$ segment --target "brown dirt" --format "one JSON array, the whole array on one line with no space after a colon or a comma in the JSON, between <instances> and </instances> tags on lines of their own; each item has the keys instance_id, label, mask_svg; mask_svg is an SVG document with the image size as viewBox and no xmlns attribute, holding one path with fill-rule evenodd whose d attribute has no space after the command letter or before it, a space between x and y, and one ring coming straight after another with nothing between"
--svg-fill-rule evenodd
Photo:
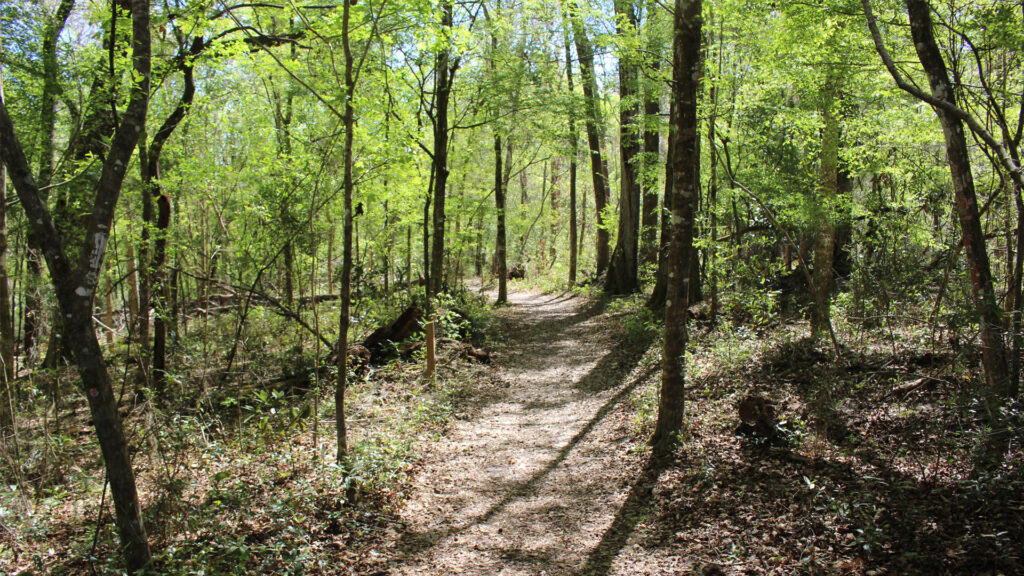
<instances>
[{"instance_id":1,"label":"brown dirt","mask_svg":"<svg viewBox=\"0 0 1024 576\"><path fill-rule=\"evenodd\" d=\"M640 466L628 417L628 397L640 380L633 374L646 346L628 342L620 317L603 312L601 304L567 294L556 295L519 292L510 295L511 306L503 311L505 341L499 344L495 370L506 387L505 396L479 409L471 418L455 423L449 433L430 448L407 505L401 513L407 528L399 539L389 574L537 575L639 573L631 569L615 573L606 557L615 556L627 545L609 537L620 518Z\"/></svg>"}]
</instances>

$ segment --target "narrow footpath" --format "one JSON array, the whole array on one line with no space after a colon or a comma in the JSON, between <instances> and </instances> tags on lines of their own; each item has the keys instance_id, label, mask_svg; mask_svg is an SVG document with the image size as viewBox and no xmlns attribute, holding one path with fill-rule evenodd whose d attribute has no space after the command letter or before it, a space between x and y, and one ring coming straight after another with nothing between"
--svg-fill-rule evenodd
<instances>
[{"instance_id":1,"label":"narrow footpath","mask_svg":"<svg viewBox=\"0 0 1024 576\"><path fill-rule=\"evenodd\" d=\"M641 457L630 453L635 441L629 433L630 420L629 399L639 380L634 372L644 348L628 342L620 318L602 312L600 304L567 294L557 295L518 291L510 296L510 307L502 311L504 325L495 368L508 394L482 408L468 420L456 422L446 436L430 448L423 470L417 475L413 495L401 514L406 526L388 573L396 576L457 574L499 576L528 575L662 574L681 567L679 558L653 557L634 542L637 519L623 517L636 493Z\"/></svg>"}]
</instances>

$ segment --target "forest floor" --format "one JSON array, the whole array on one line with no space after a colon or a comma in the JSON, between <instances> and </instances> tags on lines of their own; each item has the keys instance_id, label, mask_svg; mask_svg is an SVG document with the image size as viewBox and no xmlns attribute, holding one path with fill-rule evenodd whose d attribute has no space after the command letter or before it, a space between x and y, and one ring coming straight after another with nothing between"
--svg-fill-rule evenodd
<instances>
[{"instance_id":1,"label":"forest floor","mask_svg":"<svg viewBox=\"0 0 1024 576\"><path fill-rule=\"evenodd\" d=\"M807 323L794 314L744 315L745 306L726 303L716 326L696 307L687 356L685 429L673 458L654 461L645 445L656 414L660 371L659 322L638 297L614 299L527 290L516 284L508 305L476 315L482 345L494 355L490 365L464 359L462 343L441 339L437 380L424 379L421 355L393 359L352 382L347 405L353 470L333 464L331 382L306 390L282 391L247 382L213 390L201 406L160 409L126 402L126 431L139 450L135 463L145 518L155 553L154 574L351 576L474 575L478 576L759 575L1024 574L1024 411L1009 405L1006 416L1015 438L1001 468L980 473L972 469L973 456L986 433L978 400L980 352L967 335L935 335L928 326L869 327L836 314L842 355L807 337ZM23 480L0 492L0 574L120 575L120 555L100 459L83 398L72 396L55 421L42 414L24 425ZM775 405L779 434L771 441L739 432L736 404L752 393Z\"/></svg>"}]
</instances>

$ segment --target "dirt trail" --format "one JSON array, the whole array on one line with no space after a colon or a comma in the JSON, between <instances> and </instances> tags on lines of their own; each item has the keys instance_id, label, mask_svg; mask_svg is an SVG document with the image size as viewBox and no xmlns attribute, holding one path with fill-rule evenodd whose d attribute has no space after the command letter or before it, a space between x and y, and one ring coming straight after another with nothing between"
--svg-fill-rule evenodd
<instances>
[{"instance_id":1,"label":"dirt trail","mask_svg":"<svg viewBox=\"0 0 1024 576\"><path fill-rule=\"evenodd\" d=\"M639 573L623 565L629 530L620 537L609 537L622 522L624 506L636 491L637 457L628 455L631 445L625 403L637 382L630 374L639 360L643 348L627 343L620 319L601 312L600 305L570 296L520 292L509 295L512 306L504 312L506 324L497 362L498 377L507 385L507 396L484 407L470 419L458 422L431 450L416 481L413 496L401 514L407 526L389 574L549 575Z\"/></svg>"}]
</instances>

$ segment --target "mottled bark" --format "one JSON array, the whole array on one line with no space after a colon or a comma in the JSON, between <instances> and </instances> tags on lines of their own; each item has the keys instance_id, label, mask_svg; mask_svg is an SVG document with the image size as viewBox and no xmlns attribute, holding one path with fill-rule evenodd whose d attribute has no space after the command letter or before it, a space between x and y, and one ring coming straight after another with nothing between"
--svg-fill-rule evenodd
<instances>
[{"instance_id":1,"label":"mottled bark","mask_svg":"<svg viewBox=\"0 0 1024 576\"><path fill-rule=\"evenodd\" d=\"M839 78L835 71L830 71L821 92L821 114L822 118L821 147L819 154L819 169L818 190L817 237L814 249L814 263L811 289L814 295L815 309L811 319L812 337L819 338L827 334L831 322L830 307L833 279L834 257L836 241L835 206L838 195L838 173L840 130L839 119L835 106L839 88Z\"/></svg>"}]
</instances>

